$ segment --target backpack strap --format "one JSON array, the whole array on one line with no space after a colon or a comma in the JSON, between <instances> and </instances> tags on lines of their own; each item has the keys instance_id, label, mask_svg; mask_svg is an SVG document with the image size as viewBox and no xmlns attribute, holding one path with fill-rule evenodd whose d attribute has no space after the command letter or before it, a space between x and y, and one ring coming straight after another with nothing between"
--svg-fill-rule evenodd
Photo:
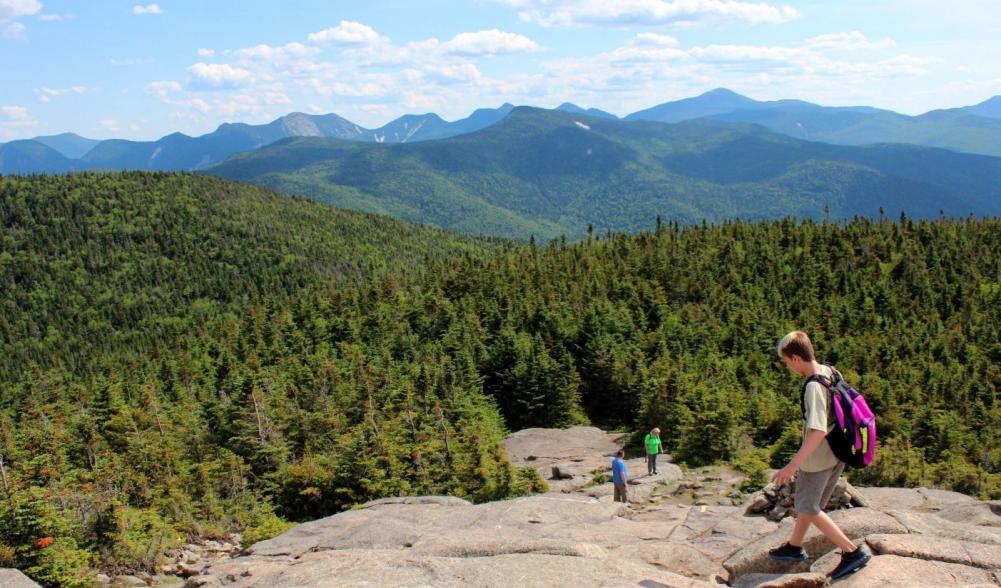
<instances>
[{"instance_id":1,"label":"backpack strap","mask_svg":"<svg viewBox=\"0 0 1001 588\"><path fill-rule=\"evenodd\" d=\"M801 412L804 418L806 417L805 410L805 392L809 383L814 382L818 382L830 391L834 382L840 379L840 375L832 366L831 369L834 376L834 381L833 381L822 375L818 374L813 374L805 380L801 388L801 395L800 400L801 408Z\"/></svg>"}]
</instances>

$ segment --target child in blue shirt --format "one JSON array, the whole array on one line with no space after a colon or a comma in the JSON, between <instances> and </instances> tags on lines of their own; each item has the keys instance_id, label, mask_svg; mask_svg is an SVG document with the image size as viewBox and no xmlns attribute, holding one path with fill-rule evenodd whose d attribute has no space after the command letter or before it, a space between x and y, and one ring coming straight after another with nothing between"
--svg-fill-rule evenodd
<instances>
[{"instance_id":1,"label":"child in blue shirt","mask_svg":"<svg viewBox=\"0 0 1001 588\"><path fill-rule=\"evenodd\" d=\"M612 479L614 486L614 500L618 502L628 503L627 496L627 491L628 475L626 465L623 459L625 451L619 450L616 454L612 461Z\"/></svg>"}]
</instances>

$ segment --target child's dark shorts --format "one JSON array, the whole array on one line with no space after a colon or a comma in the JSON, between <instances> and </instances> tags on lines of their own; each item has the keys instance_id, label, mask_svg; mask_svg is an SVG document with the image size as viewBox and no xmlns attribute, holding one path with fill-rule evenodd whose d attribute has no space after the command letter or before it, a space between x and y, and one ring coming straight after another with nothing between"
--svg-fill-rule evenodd
<instances>
[{"instance_id":1,"label":"child's dark shorts","mask_svg":"<svg viewBox=\"0 0 1001 588\"><path fill-rule=\"evenodd\" d=\"M794 509L799 513L809 515L819 514L830 499L839 478L846 464L840 462L835 467L817 472L806 472L802 470L798 471L795 481Z\"/></svg>"}]
</instances>

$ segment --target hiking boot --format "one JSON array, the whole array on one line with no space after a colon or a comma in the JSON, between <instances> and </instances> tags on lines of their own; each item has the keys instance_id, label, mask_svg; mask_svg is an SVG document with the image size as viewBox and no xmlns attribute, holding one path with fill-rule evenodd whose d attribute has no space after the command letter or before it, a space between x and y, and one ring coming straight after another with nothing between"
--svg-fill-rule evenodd
<instances>
[{"instance_id":1,"label":"hiking boot","mask_svg":"<svg viewBox=\"0 0 1001 588\"><path fill-rule=\"evenodd\" d=\"M787 541L787 543L777 548L773 549L768 552L770 557L775 560L801 562L807 559L807 552L800 546L798 547L790 545Z\"/></svg>"},{"instance_id":2,"label":"hiking boot","mask_svg":"<svg viewBox=\"0 0 1001 588\"><path fill-rule=\"evenodd\" d=\"M863 567L872 557L871 553L863 546L859 546L856 550L852 552L842 553L841 563L830 573L831 579L838 579Z\"/></svg>"}]
</instances>

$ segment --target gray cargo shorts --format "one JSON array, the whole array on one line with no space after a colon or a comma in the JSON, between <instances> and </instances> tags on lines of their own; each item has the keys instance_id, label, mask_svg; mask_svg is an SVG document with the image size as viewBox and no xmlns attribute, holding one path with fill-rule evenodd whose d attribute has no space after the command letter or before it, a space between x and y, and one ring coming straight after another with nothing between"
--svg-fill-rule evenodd
<instances>
[{"instance_id":1,"label":"gray cargo shorts","mask_svg":"<svg viewBox=\"0 0 1001 588\"><path fill-rule=\"evenodd\" d=\"M807 472L799 470L796 477L795 484L794 509L799 513L809 515L815 515L821 512L833 493L838 480L845 467L845 463L840 463L832 468L816 472Z\"/></svg>"}]
</instances>

